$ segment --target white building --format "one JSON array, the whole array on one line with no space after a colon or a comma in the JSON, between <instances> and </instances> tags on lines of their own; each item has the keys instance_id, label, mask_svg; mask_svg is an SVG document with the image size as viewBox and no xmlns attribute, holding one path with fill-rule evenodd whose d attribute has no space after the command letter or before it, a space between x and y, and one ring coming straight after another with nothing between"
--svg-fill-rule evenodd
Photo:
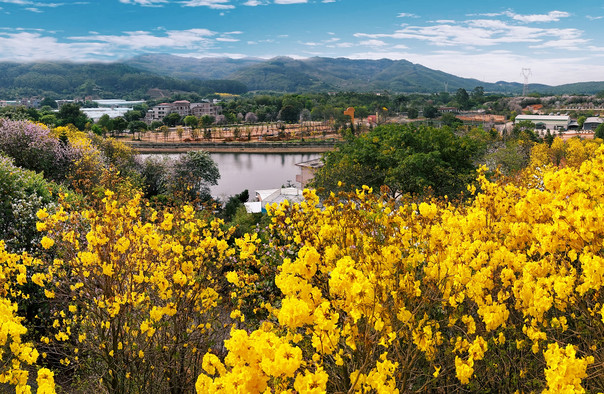
<instances>
[{"instance_id":1,"label":"white building","mask_svg":"<svg viewBox=\"0 0 604 394\"><path fill-rule=\"evenodd\" d=\"M185 99L171 103L162 103L154 107L148 111L145 117L145 121L148 123L155 121L162 121L164 117L171 113L177 113L182 117L190 115L198 117L209 115L216 118L223 108L209 103L191 103Z\"/></svg>"},{"instance_id":2,"label":"white building","mask_svg":"<svg viewBox=\"0 0 604 394\"><path fill-rule=\"evenodd\" d=\"M256 190L256 201L244 203L247 213L255 213L266 212L266 205L270 205L274 203L279 204L286 200L291 204L303 202L304 198L302 189L291 188L286 188L262 190Z\"/></svg>"},{"instance_id":3,"label":"white building","mask_svg":"<svg viewBox=\"0 0 604 394\"><path fill-rule=\"evenodd\" d=\"M321 158L318 158L294 164L300 168L301 173L296 175L296 181L300 183L302 188L305 188L309 182L313 179L317 170L324 166Z\"/></svg>"},{"instance_id":4,"label":"white building","mask_svg":"<svg viewBox=\"0 0 604 394\"><path fill-rule=\"evenodd\" d=\"M112 119L119 117L123 117L126 112L132 110L132 108L124 108L119 107L115 108L81 108L80 110L84 113L96 123L103 115L107 114Z\"/></svg>"},{"instance_id":5,"label":"white building","mask_svg":"<svg viewBox=\"0 0 604 394\"><path fill-rule=\"evenodd\" d=\"M559 130L567 130L569 125L571 121L570 116L566 115L518 115L515 119L515 125L523 121L527 121L531 122L535 124L536 128L545 130L549 129L550 131Z\"/></svg>"}]
</instances>

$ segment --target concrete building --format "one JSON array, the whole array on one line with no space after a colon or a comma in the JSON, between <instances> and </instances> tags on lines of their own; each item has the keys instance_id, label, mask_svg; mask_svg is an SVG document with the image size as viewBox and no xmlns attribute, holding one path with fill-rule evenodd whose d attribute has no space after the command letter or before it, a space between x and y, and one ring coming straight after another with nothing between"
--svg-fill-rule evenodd
<instances>
[{"instance_id":1,"label":"concrete building","mask_svg":"<svg viewBox=\"0 0 604 394\"><path fill-rule=\"evenodd\" d=\"M296 182L299 182L303 190L307 185L314 177L317 170L323 166L323 163L320 157L316 159L298 163L294 164L300 168L301 173L296 175Z\"/></svg>"},{"instance_id":2,"label":"concrete building","mask_svg":"<svg viewBox=\"0 0 604 394\"><path fill-rule=\"evenodd\" d=\"M266 212L266 206L274 203L279 204L287 200L290 204L299 203L304 200L302 189L291 188L286 188L262 190L256 190L256 201L244 203L247 213L255 213Z\"/></svg>"},{"instance_id":3,"label":"concrete building","mask_svg":"<svg viewBox=\"0 0 604 394\"><path fill-rule=\"evenodd\" d=\"M524 121L528 121L533 123L537 126L535 127L545 130L556 131L561 130L566 131L569 126L571 121L570 116L566 115L518 115L515 119L515 124Z\"/></svg>"},{"instance_id":4,"label":"concrete building","mask_svg":"<svg viewBox=\"0 0 604 394\"><path fill-rule=\"evenodd\" d=\"M604 119L597 117L588 117L583 124L583 126L582 130L585 131L595 131L598 126L603 123L604 123Z\"/></svg>"},{"instance_id":5,"label":"concrete building","mask_svg":"<svg viewBox=\"0 0 604 394\"><path fill-rule=\"evenodd\" d=\"M119 107L117 108L81 108L81 111L84 113L96 123L102 116L106 114L112 119L118 117L122 117L129 111L133 108L125 108Z\"/></svg>"},{"instance_id":6,"label":"concrete building","mask_svg":"<svg viewBox=\"0 0 604 394\"><path fill-rule=\"evenodd\" d=\"M177 113L182 117L192 115L198 117L209 115L216 118L220 113L222 108L219 106L214 105L210 103L191 103L185 99L171 103L162 103L154 107L148 111L145 117L145 121L148 123L155 121L162 121L164 117L171 113Z\"/></svg>"}]
</instances>

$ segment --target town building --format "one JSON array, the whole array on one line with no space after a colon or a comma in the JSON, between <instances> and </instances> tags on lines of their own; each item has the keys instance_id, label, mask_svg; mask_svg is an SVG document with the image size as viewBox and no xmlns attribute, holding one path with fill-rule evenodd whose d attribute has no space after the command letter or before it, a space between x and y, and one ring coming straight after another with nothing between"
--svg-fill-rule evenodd
<instances>
[{"instance_id":1,"label":"town building","mask_svg":"<svg viewBox=\"0 0 604 394\"><path fill-rule=\"evenodd\" d=\"M564 131L568 130L571 121L570 116L566 115L517 115L515 119L515 125L523 121L527 121L531 122L535 124L536 128L546 130L559 130Z\"/></svg>"},{"instance_id":2,"label":"town building","mask_svg":"<svg viewBox=\"0 0 604 394\"><path fill-rule=\"evenodd\" d=\"M104 115L108 115L112 119L118 117L122 117L129 111L134 108L126 108L120 107L112 108L108 108L82 108L80 109L84 114L95 122L97 122Z\"/></svg>"},{"instance_id":3,"label":"town building","mask_svg":"<svg viewBox=\"0 0 604 394\"><path fill-rule=\"evenodd\" d=\"M582 130L587 131L595 131L598 126L603 123L604 123L604 119L603 119L599 117L589 117L584 121Z\"/></svg>"},{"instance_id":4,"label":"town building","mask_svg":"<svg viewBox=\"0 0 604 394\"><path fill-rule=\"evenodd\" d=\"M164 117L171 113L177 113L182 117L192 115L198 117L206 115L212 116L216 118L221 112L222 107L207 103L191 103L185 99L171 103L162 103L153 107L154 108L149 109L145 117L145 121L148 123L155 121L162 121Z\"/></svg>"},{"instance_id":5,"label":"town building","mask_svg":"<svg viewBox=\"0 0 604 394\"><path fill-rule=\"evenodd\" d=\"M323 167L323 163L321 158L318 158L294 164L299 167L301 172L296 175L296 182L300 183L303 190L313 178L314 178L315 174L319 168Z\"/></svg>"}]
</instances>

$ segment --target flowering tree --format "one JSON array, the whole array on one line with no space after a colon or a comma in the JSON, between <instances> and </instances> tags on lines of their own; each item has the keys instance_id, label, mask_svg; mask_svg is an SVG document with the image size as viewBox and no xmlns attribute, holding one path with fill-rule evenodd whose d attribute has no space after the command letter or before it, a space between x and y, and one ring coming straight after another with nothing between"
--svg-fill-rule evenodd
<instances>
[{"instance_id":1,"label":"flowering tree","mask_svg":"<svg viewBox=\"0 0 604 394\"><path fill-rule=\"evenodd\" d=\"M231 338L224 343L229 353L222 360L209 353L204 359L204 372L197 381L197 392L288 390L307 391L371 391L382 392L437 391L442 388L466 390L575 392L604 390L604 380L599 372L604 362L600 348L604 331L603 260L601 245L604 240L604 211L600 206L604 200L604 148L598 148L593 159L562 169L545 164L527 172L519 184L491 182L481 173L471 201L458 207L436 201L411 204L380 198L365 186L353 195L335 196L319 205L316 195L307 191L306 201L298 205L283 204L273 210L271 247L281 251L282 260L273 270L274 283L280 292L269 305L264 301L255 307L265 310L270 316L252 332L231 331ZM267 265L254 236L239 240L240 256L258 270ZM257 288L268 275L267 271L249 286L251 269L241 269L227 277L245 295Z\"/></svg>"},{"instance_id":2,"label":"flowering tree","mask_svg":"<svg viewBox=\"0 0 604 394\"><path fill-rule=\"evenodd\" d=\"M15 121L0 119L0 151L15 160L15 165L41 173L48 179L60 182L65 180L73 164L81 155L80 151L68 144L62 143L46 126L25 121Z\"/></svg>"},{"instance_id":3,"label":"flowering tree","mask_svg":"<svg viewBox=\"0 0 604 394\"><path fill-rule=\"evenodd\" d=\"M119 204L108 190L99 211L69 212L69 206L63 206L53 214L41 210L39 228L46 232L41 245L58 256L40 279L45 287L46 296L52 304L52 327L49 334L41 339L41 348L60 360L62 367L71 369L91 385L91 379L98 379L110 392L182 392L192 387L201 367L201 360L205 351L221 337L222 323L229 314L216 308L220 298L220 272L226 259L231 253L228 244L229 233L222 232L219 221L209 222L196 216L192 207L186 206L174 213L152 211L142 205L139 196L124 204Z\"/></svg>"}]
</instances>

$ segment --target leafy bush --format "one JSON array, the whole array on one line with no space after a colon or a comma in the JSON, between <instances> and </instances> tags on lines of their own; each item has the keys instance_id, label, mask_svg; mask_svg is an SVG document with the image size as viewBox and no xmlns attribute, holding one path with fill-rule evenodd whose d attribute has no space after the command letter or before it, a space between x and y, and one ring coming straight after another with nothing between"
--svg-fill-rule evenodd
<instances>
[{"instance_id":1,"label":"leafy bush","mask_svg":"<svg viewBox=\"0 0 604 394\"><path fill-rule=\"evenodd\" d=\"M36 212L41 209L49 209L56 203L59 193L64 190L54 183L47 181L40 174L14 166L12 159L0 155L0 202L0 239L4 240L7 249L14 252L25 251L33 251L41 238L36 229Z\"/></svg>"},{"instance_id":2,"label":"leafy bush","mask_svg":"<svg viewBox=\"0 0 604 394\"><path fill-rule=\"evenodd\" d=\"M73 164L82 156L82 152L69 144L63 143L45 126L25 121L16 121L4 119L0 119L0 152L14 159L16 166L43 173L45 178L59 182L64 182Z\"/></svg>"},{"instance_id":3,"label":"leafy bush","mask_svg":"<svg viewBox=\"0 0 604 394\"><path fill-rule=\"evenodd\" d=\"M142 178L143 186L147 197L170 195L174 198L192 201L197 199L206 200L211 198L209 186L216 185L220 176L218 167L207 152L199 151L194 151L181 155L174 160L161 156L150 156L139 162L138 167Z\"/></svg>"},{"instance_id":4,"label":"leafy bush","mask_svg":"<svg viewBox=\"0 0 604 394\"><path fill-rule=\"evenodd\" d=\"M480 143L469 137L458 137L450 129L408 125L379 126L367 134L349 139L336 150L325 154L324 159L325 164L316 174L313 182L314 186L327 192L341 190L350 191L365 185L378 189L384 184L389 187L391 195L396 196L408 193L418 195L431 192L439 196L454 196L463 191L467 183L473 180L475 173L474 160L479 152Z\"/></svg>"}]
</instances>

